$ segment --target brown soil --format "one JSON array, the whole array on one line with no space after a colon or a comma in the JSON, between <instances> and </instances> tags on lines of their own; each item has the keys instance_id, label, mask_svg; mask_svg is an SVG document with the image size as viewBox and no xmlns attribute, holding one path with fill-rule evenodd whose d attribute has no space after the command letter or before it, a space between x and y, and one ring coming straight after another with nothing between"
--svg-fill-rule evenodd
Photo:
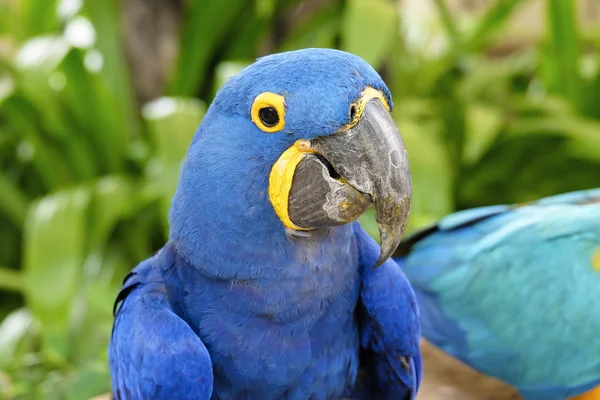
<instances>
[{"instance_id":1,"label":"brown soil","mask_svg":"<svg viewBox=\"0 0 600 400\"><path fill-rule=\"evenodd\" d=\"M522 399L513 388L497 380L484 375L461 363L427 342L423 341L422 348L424 367L423 380L417 400L518 400Z\"/></svg>"}]
</instances>

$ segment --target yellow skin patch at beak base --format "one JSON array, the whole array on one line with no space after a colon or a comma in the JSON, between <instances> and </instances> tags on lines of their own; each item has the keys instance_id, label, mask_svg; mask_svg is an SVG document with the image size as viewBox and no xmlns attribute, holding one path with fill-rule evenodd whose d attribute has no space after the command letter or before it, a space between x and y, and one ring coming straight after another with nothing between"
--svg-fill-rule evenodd
<instances>
[{"instance_id":1,"label":"yellow skin patch at beak base","mask_svg":"<svg viewBox=\"0 0 600 400\"><path fill-rule=\"evenodd\" d=\"M356 113L354 119L347 125L342 128L341 131L345 131L352 127L356 125L362 116L363 111L368 102L373 99L379 99L389 112L391 109L387 100L381 92L377 90L372 87L368 86L362 93L361 97L352 105L356 107Z\"/></svg>"},{"instance_id":2,"label":"yellow skin patch at beak base","mask_svg":"<svg viewBox=\"0 0 600 400\"><path fill-rule=\"evenodd\" d=\"M296 230L307 231L312 229L299 227L293 223L290 219L288 211L289 203L289 194L292 185L295 169L305 155L312 153L316 153L316 151L310 147L310 142L306 140L298 140L289 148L283 153L274 165L269 176L269 198L277 215L283 223L285 227ZM356 107L355 116L352 121L337 132L342 132L346 131L358 123L368 102L373 99L379 99L389 112L391 110L388 102L384 95L379 91L369 86L362 93L361 97L352 105ZM277 129L271 130L264 129L260 124L260 121L256 117L259 109L264 106L275 105L277 110L285 112L283 97L270 93L264 93L256 97L252 111L253 121L263 130L267 132L273 132ZM345 179L340 177L341 182L347 183Z\"/></svg>"},{"instance_id":3,"label":"yellow skin patch at beak base","mask_svg":"<svg viewBox=\"0 0 600 400\"><path fill-rule=\"evenodd\" d=\"M286 228L297 230L310 230L310 229L298 227L290 220L288 212L289 200L289 193L292 185L294 173L297 166L305 155L316 152L310 146L309 142L305 140L298 140L282 154L272 168L269 178L269 197L276 213Z\"/></svg>"}]
</instances>

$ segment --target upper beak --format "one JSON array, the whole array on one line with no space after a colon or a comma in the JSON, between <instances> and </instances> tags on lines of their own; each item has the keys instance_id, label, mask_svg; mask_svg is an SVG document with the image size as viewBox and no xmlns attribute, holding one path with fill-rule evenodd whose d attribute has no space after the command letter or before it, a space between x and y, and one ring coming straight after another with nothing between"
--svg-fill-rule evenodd
<instances>
[{"instance_id":1,"label":"upper beak","mask_svg":"<svg viewBox=\"0 0 600 400\"><path fill-rule=\"evenodd\" d=\"M379 95L368 99L362 104L357 122L346 130L327 136L318 137L309 141L300 141L295 144L299 151L294 151L293 161L285 165L293 171L293 178L288 193L286 212L287 226L294 229L305 230L348 223L358 218L373 203L381 239L380 255L375 267L379 266L390 257L400 242L408 220L412 188L407 153L400 134L386 105ZM277 205L270 186L271 201L281 219L282 214ZM271 174L272 182L277 168L277 163Z\"/></svg>"}]
</instances>

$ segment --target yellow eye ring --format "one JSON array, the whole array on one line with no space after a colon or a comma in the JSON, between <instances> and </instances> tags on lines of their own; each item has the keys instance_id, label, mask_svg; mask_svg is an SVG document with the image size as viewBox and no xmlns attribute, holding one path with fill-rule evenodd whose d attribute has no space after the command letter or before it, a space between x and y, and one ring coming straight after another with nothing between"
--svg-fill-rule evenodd
<instances>
[{"instance_id":1,"label":"yellow eye ring","mask_svg":"<svg viewBox=\"0 0 600 400\"><path fill-rule=\"evenodd\" d=\"M265 92L258 95L254 100L251 111L252 121L256 124L258 128L265 132L270 133L276 132L282 130L285 124L285 100L283 96L270 92Z\"/></svg>"}]
</instances>

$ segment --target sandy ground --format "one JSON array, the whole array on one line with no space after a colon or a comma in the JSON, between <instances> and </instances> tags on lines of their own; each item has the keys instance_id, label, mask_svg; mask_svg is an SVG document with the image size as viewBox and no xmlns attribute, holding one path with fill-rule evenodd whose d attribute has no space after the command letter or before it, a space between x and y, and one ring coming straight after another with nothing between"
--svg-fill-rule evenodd
<instances>
[{"instance_id":1,"label":"sandy ground","mask_svg":"<svg viewBox=\"0 0 600 400\"><path fill-rule=\"evenodd\" d=\"M417 400L517 400L522 399L514 389L499 381L488 377L481 374L450 357L435 347L423 341L422 347L424 366L423 382Z\"/></svg>"},{"instance_id":2,"label":"sandy ground","mask_svg":"<svg viewBox=\"0 0 600 400\"><path fill-rule=\"evenodd\" d=\"M477 372L448 356L430 344L423 342L422 346L424 366L423 382L417 400L520 400L521 398L514 389L497 380L485 376ZM90 400L111 400L111 395L103 395Z\"/></svg>"}]
</instances>

